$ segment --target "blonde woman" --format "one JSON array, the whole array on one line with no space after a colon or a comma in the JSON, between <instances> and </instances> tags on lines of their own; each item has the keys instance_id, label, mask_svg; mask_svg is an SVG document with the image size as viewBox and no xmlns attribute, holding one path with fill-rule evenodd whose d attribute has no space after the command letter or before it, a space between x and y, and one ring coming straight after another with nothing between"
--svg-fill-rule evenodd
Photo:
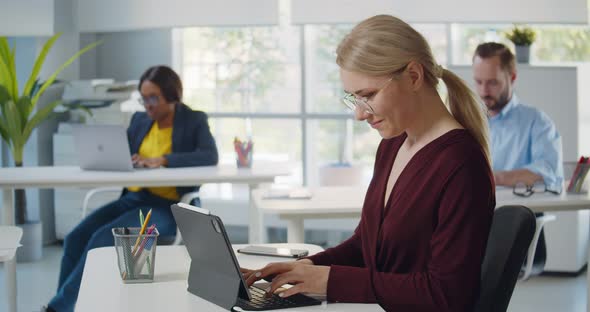
<instances>
[{"instance_id":1,"label":"blonde woman","mask_svg":"<svg viewBox=\"0 0 590 312\"><path fill-rule=\"evenodd\" d=\"M344 103L355 112L356 119L370 124L383 138L377 150L373 177L366 195L361 220L352 237L335 247L301 261L271 264L259 270L242 270L249 284L264 277L273 277L270 293L285 283L296 284L279 295L286 297L299 292L326 294L329 302L379 303L387 311L471 311L478 296L481 267L495 204L493 178L490 168L486 124L483 112L474 95L457 76L437 64L425 39L408 24L392 16L380 15L361 22L345 37L338 47L336 60L345 92ZM448 110L437 91L440 78L448 88Z\"/></svg>"}]
</instances>

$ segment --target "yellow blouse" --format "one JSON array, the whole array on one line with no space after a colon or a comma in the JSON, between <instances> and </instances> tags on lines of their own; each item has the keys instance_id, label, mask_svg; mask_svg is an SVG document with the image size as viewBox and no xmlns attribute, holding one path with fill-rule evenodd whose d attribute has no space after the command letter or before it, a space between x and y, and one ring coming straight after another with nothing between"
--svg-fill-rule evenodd
<instances>
[{"instance_id":1,"label":"yellow blouse","mask_svg":"<svg viewBox=\"0 0 590 312\"><path fill-rule=\"evenodd\" d=\"M149 132L143 140L139 150L139 155L145 158L152 158L161 157L172 152L172 127L161 129L158 127L157 122L154 122ZM149 187L151 188L146 188L149 192L160 197L172 200L178 200L179 197L175 187ZM139 187L128 187L129 191L137 192L142 189Z\"/></svg>"}]
</instances>

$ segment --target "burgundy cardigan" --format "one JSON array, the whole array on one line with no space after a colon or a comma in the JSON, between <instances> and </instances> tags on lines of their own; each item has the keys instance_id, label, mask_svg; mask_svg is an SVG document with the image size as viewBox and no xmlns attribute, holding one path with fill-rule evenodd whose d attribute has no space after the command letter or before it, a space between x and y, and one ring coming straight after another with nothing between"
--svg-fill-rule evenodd
<instances>
[{"instance_id":1,"label":"burgundy cardigan","mask_svg":"<svg viewBox=\"0 0 590 312\"><path fill-rule=\"evenodd\" d=\"M406 138L405 134L381 142L377 152L373 177L365 198L360 222L352 237L335 247L310 257L314 264L331 266L326 297L331 302L379 303L386 311L471 311L479 294L480 273L495 204L495 193L491 169L479 145L466 129L450 131L426 145L414 155L400 175L384 208L384 197L389 174L399 149Z\"/></svg>"}]
</instances>

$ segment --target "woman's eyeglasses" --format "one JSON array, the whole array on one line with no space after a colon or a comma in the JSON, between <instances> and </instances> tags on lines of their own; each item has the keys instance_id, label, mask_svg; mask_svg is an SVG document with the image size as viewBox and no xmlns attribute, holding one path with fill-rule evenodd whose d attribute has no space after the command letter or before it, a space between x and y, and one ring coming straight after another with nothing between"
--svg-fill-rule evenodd
<instances>
[{"instance_id":1,"label":"woman's eyeglasses","mask_svg":"<svg viewBox=\"0 0 590 312\"><path fill-rule=\"evenodd\" d=\"M559 191L551 190L547 188L544 182L540 181L528 186L525 182L517 182L514 186L513 190L513 194L518 196L525 197L529 197L536 193L542 193L547 192L558 195L562 192Z\"/></svg>"},{"instance_id":2,"label":"woman's eyeglasses","mask_svg":"<svg viewBox=\"0 0 590 312\"><path fill-rule=\"evenodd\" d=\"M353 113L358 107L364 112L369 114L373 114L375 113L373 109L369 104L370 99L367 97L361 97L351 93L345 91L342 101ZM404 72L408 65L406 65L398 70L394 72L390 78L381 85L378 89L370 98L374 98L378 93L387 88L392 80L397 77Z\"/></svg>"},{"instance_id":3,"label":"woman's eyeglasses","mask_svg":"<svg viewBox=\"0 0 590 312\"><path fill-rule=\"evenodd\" d=\"M159 96L157 95L151 95L146 97L142 96L139 99L139 103L144 106L154 106L158 104L159 102Z\"/></svg>"},{"instance_id":4,"label":"woman's eyeglasses","mask_svg":"<svg viewBox=\"0 0 590 312\"><path fill-rule=\"evenodd\" d=\"M361 109L365 112L370 114L374 114L374 110L369 104L369 98L365 97L360 97L348 92L344 92L344 97L343 95L342 101L350 110L354 112L357 107ZM373 97L386 88L393 79L395 77L391 77L385 82L383 86L378 89L374 94Z\"/></svg>"}]
</instances>

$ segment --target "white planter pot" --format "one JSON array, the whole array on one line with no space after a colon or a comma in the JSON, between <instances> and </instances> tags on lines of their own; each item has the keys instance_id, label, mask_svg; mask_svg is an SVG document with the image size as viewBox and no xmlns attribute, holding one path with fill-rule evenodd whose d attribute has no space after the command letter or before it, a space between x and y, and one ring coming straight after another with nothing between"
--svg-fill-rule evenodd
<instances>
[{"instance_id":1,"label":"white planter pot","mask_svg":"<svg viewBox=\"0 0 590 312\"><path fill-rule=\"evenodd\" d=\"M530 46L516 46L516 58L518 63L527 63L527 65L530 61Z\"/></svg>"}]
</instances>

